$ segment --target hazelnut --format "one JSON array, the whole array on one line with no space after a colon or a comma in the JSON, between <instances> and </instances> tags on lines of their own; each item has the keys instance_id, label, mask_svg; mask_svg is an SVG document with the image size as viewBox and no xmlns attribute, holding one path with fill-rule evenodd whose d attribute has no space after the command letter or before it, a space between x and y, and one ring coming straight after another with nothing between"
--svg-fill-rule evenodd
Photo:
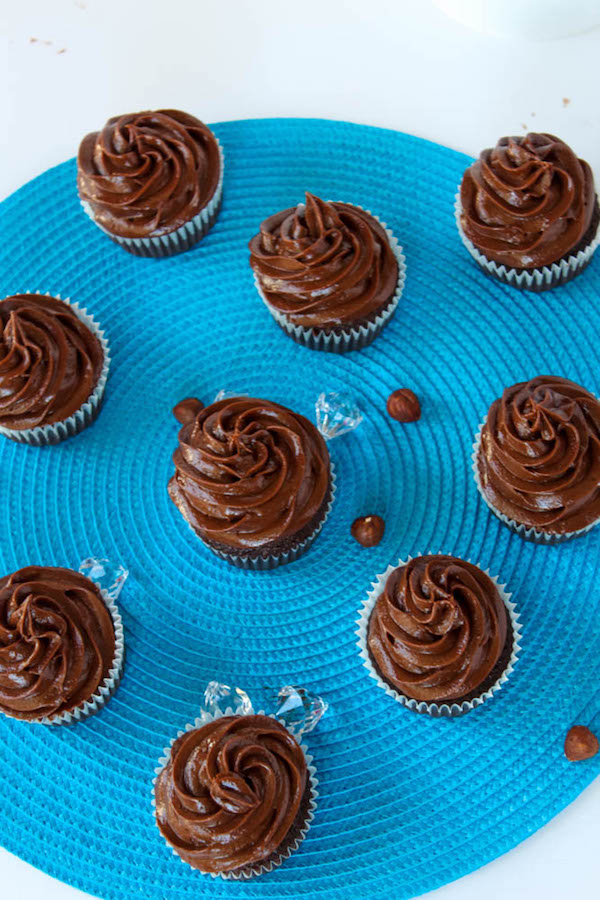
<instances>
[{"instance_id":1,"label":"hazelnut","mask_svg":"<svg viewBox=\"0 0 600 900\"><path fill-rule=\"evenodd\" d=\"M186 398L178 403L173 409L172 412L177 421L183 424L188 424L192 422L200 411L204 408L204 404L196 398Z\"/></svg>"},{"instance_id":2,"label":"hazelnut","mask_svg":"<svg viewBox=\"0 0 600 900\"><path fill-rule=\"evenodd\" d=\"M571 761L580 761L592 758L598 753L599 747L599 742L597 737L585 726L579 725L574 725L567 733L564 746L564 750L566 758Z\"/></svg>"},{"instance_id":3,"label":"hazelnut","mask_svg":"<svg viewBox=\"0 0 600 900\"><path fill-rule=\"evenodd\" d=\"M370 547L378 545L383 537L385 529L385 522L379 515L367 515L355 519L351 526L351 535L358 543L365 547Z\"/></svg>"},{"instance_id":4,"label":"hazelnut","mask_svg":"<svg viewBox=\"0 0 600 900\"><path fill-rule=\"evenodd\" d=\"M388 397L387 404L387 410L390 416L397 421L405 423L417 421L421 415L421 409L419 401L413 391L408 388L401 388L396 390Z\"/></svg>"}]
</instances>

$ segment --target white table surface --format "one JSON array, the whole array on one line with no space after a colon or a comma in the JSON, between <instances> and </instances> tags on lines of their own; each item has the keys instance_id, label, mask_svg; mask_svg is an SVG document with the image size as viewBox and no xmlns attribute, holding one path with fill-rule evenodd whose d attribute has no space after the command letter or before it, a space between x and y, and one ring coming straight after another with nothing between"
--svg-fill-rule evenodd
<instances>
[{"instance_id":1,"label":"white table surface","mask_svg":"<svg viewBox=\"0 0 600 900\"><path fill-rule=\"evenodd\" d=\"M16 0L0 0L0 93L0 198L48 167L75 155L81 136L100 127L112 115L146 108L179 107L209 122L242 118L289 116L335 118L394 128L434 140L474 155L503 135L538 129L560 135L590 162L600 183L600 103L596 62L600 57L600 28L552 42L479 33L452 20L427 0L168 0ZM428 896L441 900L567 900L600 896L600 778L573 805L525 843L483 869ZM0 849L0 894L15 900L74 900L85 895L57 882ZM572 13L574 0L563 0L564 15Z\"/></svg>"}]
</instances>

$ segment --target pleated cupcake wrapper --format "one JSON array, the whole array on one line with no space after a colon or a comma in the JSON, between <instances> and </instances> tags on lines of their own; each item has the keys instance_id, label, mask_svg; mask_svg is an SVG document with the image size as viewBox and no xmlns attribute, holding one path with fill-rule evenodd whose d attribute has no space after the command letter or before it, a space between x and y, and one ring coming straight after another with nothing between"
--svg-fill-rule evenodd
<instances>
[{"instance_id":1,"label":"pleated cupcake wrapper","mask_svg":"<svg viewBox=\"0 0 600 900\"><path fill-rule=\"evenodd\" d=\"M38 294L60 300L71 308L80 321L95 335L100 342L103 354L103 364L99 379L92 393L85 403L72 415L65 420L28 429L18 430L0 426L0 433L14 441L34 446L54 445L80 432L93 422L98 414L106 386L110 364L110 354L108 341L100 326L85 309L80 309L78 303L72 301L68 298L64 299L57 295L35 291L28 291L24 294Z\"/></svg>"},{"instance_id":2,"label":"pleated cupcake wrapper","mask_svg":"<svg viewBox=\"0 0 600 900\"><path fill-rule=\"evenodd\" d=\"M271 305L265 295L259 281L258 277L254 274L254 282L257 290L265 305L280 327L296 342L312 349L336 353L343 353L360 349L370 344L383 329L394 313L402 295L406 278L406 261L397 239L382 221L372 213L355 204L345 204L366 212L381 225L386 234L398 264L398 280L395 294L383 311L371 322L342 330L340 333L330 332L317 328L295 325L286 316Z\"/></svg>"},{"instance_id":3,"label":"pleated cupcake wrapper","mask_svg":"<svg viewBox=\"0 0 600 900\"><path fill-rule=\"evenodd\" d=\"M266 715L281 723L292 736L296 739L305 758L310 786L310 794L306 818L296 838L281 852L275 850L275 855L266 862L258 862L250 867L244 867L241 872L216 873L203 871L192 866L181 857L175 848L165 841L172 851L184 865L213 878L221 877L226 880L245 880L268 873L280 865L299 847L309 830L316 810L318 794L318 781L312 756L308 753L308 749L292 726L272 714L268 714L261 710L256 714L252 709L245 713L239 713L229 707L222 711L217 707L215 713L202 712L200 717L185 726L163 751L163 755L159 759L152 785L152 805L154 817L156 820L156 809L155 790L158 777L169 761L174 742L187 733L225 716L254 715Z\"/></svg>"},{"instance_id":4,"label":"pleated cupcake wrapper","mask_svg":"<svg viewBox=\"0 0 600 900\"><path fill-rule=\"evenodd\" d=\"M246 558L215 549L208 544L205 545L214 553L223 559L239 568L257 571L269 570L296 560L302 556L310 547L321 531L332 509L336 488L336 477L333 463L330 462L331 483L329 500L323 517L311 535L296 546L282 554L274 555L260 556L253 558Z\"/></svg>"},{"instance_id":5,"label":"pleated cupcake wrapper","mask_svg":"<svg viewBox=\"0 0 600 900\"><path fill-rule=\"evenodd\" d=\"M112 696L118 687L122 676L125 654L124 631L121 617L116 603L111 599L106 591L100 589L101 596L111 616L115 634L115 650L113 662L107 676L91 697L74 709L56 715L27 720L27 724L34 724L58 726L75 724L98 712Z\"/></svg>"},{"instance_id":6,"label":"pleated cupcake wrapper","mask_svg":"<svg viewBox=\"0 0 600 900\"><path fill-rule=\"evenodd\" d=\"M487 419L487 415L478 429L473 446L472 455L472 469L476 485L480 495L490 510L505 524L513 531L526 540L547 545L561 543L586 534L600 523L600 518L581 529L572 532L560 533L553 533L538 531L533 526L529 527L510 518L496 508L489 500L484 492L477 463L481 442L482 431Z\"/></svg>"},{"instance_id":7,"label":"pleated cupcake wrapper","mask_svg":"<svg viewBox=\"0 0 600 900\"><path fill-rule=\"evenodd\" d=\"M123 248L134 255L145 257L159 258L171 256L188 250L202 239L212 227L218 215L222 200L224 168L224 153L221 145L217 139L220 164L220 173L218 183L210 200L192 219L172 232L161 236L128 238L116 235L96 221L91 204L85 200L80 200L83 209L96 226Z\"/></svg>"},{"instance_id":8,"label":"pleated cupcake wrapper","mask_svg":"<svg viewBox=\"0 0 600 900\"><path fill-rule=\"evenodd\" d=\"M555 287L570 280L579 272L587 266L600 242L600 224L593 239L588 246L577 253L548 266L520 272L503 264L499 264L489 259L477 249L463 231L461 220L462 210L459 185L459 191L456 196L455 209L455 215L459 234L464 245L472 257L487 273L501 281L520 289L541 292Z\"/></svg>"},{"instance_id":9,"label":"pleated cupcake wrapper","mask_svg":"<svg viewBox=\"0 0 600 900\"><path fill-rule=\"evenodd\" d=\"M396 568L404 566L412 559L422 555L418 554L414 557L409 556L406 561L401 560L395 565L389 565L385 572L377 576L365 600L357 622L358 628L356 632L358 639L357 643L364 666L380 688L389 696L410 710L436 718L445 717L453 718L462 716L485 703L498 693L509 678L519 657L522 630L515 604L511 602L511 594L507 593L504 585L498 584L498 577L491 575L489 571L476 564L492 581L497 589L506 607L512 626L512 650L506 668L494 684L472 700L459 702L436 703L414 700L395 689L380 676L370 656L367 643L369 620L377 600L384 590L388 577Z\"/></svg>"}]
</instances>

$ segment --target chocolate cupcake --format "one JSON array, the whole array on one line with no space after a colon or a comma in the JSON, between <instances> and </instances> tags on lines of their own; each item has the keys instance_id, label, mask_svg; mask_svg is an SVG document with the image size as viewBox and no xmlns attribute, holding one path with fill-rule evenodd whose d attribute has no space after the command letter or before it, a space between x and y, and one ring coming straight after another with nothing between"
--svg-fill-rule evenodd
<instances>
[{"instance_id":1,"label":"chocolate cupcake","mask_svg":"<svg viewBox=\"0 0 600 900\"><path fill-rule=\"evenodd\" d=\"M88 133L79 147L77 184L83 207L95 223L123 248L138 256L162 257L181 252L196 244L212 227L221 205L223 174L223 155L219 142L209 128L193 116L177 110L157 110L112 117L100 132Z\"/></svg>"},{"instance_id":2,"label":"chocolate cupcake","mask_svg":"<svg viewBox=\"0 0 600 900\"><path fill-rule=\"evenodd\" d=\"M78 433L94 421L100 410L107 379L110 359L107 341L97 323L75 303L48 295L22 294L8 297L0 302L0 432L15 441L38 446L57 443Z\"/></svg>"},{"instance_id":3,"label":"chocolate cupcake","mask_svg":"<svg viewBox=\"0 0 600 900\"><path fill-rule=\"evenodd\" d=\"M600 521L600 401L588 391L571 381L557 376L539 376L528 381L516 384L506 389L500 398L493 402L476 438L473 455L473 469L479 491L490 508L501 520L524 538L545 543L556 543L585 533Z\"/></svg>"},{"instance_id":4,"label":"chocolate cupcake","mask_svg":"<svg viewBox=\"0 0 600 900\"><path fill-rule=\"evenodd\" d=\"M114 602L86 577L70 569L30 566L0 579L0 710L9 717L42 724L70 724L98 711L112 695L120 679L124 654L123 631L120 617Z\"/></svg>"},{"instance_id":5,"label":"chocolate cupcake","mask_svg":"<svg viewBox=\"0 0 600 900\"><path fill-rule=\"evenodd\" d=\"M319 431L304 417L276 403L245 397L234 397L220 400L203 409L201 402L189 399L173 410L182 425L179 435L179 445L173 457L175 472L169 483L169 495L190 526L208 547L224 559L243 568L266 569L297 559L317 536L330 510L334 488L334 481L327 448Z\"/></svg>"},{"instance_id":6,"label":"chocolate cupcake","mask_svg":"<svg viewBox=\"0 0 600 900\"><path fill-rule=\"evenodd\" d=\"M338 202L325 202L307 192L305 203L273 215L261 224L260 231L250 242L250 260L258 292L278 324L294 340L313 349L340 352L358 349L371 343L392 317L401 295L405 278L405 261L396 238L377 217L357 206Z\"/></svg>"},{"instance_id":7,"label":"chocolate cupcake","mask_svg":"<svg viewBox=\"0 0 600 900\"><path fill-rule=\"evenodd\" d=\"M215 718L206 716L180 734L162 758L154 784L154 799L156 822L163 837L182 861L203 873L226 878L248 878L270 871L296 850L309 828L315 806L316 784L311 759L290 731L276 719L262 714L226 715Z\"/></svg>"},{"instance_id":8,"label":"chocolate cupcake","mask_svg":"<svg viewBox=\"0 0 600 900\"><path fill-rule=\"evenodd\" d=\"M410 709L437 717L462 715L485 702L506 682L518 657L520 626L509 594L486 572L466 561L448 555L427 555L401 562L378 577L363 607L358 623L359 648L368 672L388 694Z\"/></svg>"},{"instance_id":9,"label":"chocolate cupcake","mask_svg":"<svg viewBox=\"0 0 600 900\"><path fill-rule=\"evenodd\" d=\"M485 149L464 174L457 203L457 223L462 240L470 253L487 274L523 290L543 291L571 280L587 266L600 240L598 230L600 215L592 172L588 164L577 157L565 143L553 135L532 133L524 137L502 137L494 149Z\"/></svg>"}]
</instances>

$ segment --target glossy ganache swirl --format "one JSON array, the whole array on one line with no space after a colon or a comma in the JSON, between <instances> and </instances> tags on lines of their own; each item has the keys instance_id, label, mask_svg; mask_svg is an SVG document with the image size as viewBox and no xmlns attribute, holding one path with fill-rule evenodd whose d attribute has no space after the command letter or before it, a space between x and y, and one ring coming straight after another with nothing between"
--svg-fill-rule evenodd
<instances>
[{"instance_id":1,"label":"glossy ganache swirl","mask_svg":"<svg viewBox=\"0 0 600 900\"><path fill-rule=\"evenodd\" d=\"M100 378L104 361L104 352L98 339L65 302L55 298L39 295L16 295L0 301L0 425L13 430L21 430L63 421L75 413L91 396Z\"/></svg>"},{"instance_id":2,"label":"glossy ganache swirl","mask_svg":"<svg viewBox=\"0 0 600 900\"><path fill-rule=\"evenodd\" d=\"M552 264L570 253L582 240L591 226L596 202L593 175L588 164L578 158L566 144L552 135L532 133L524 137L502 137L494 148L482 151L478 160L466 170L461 186L462 226L465 234L487 258L509 267L530 269Z\"/></svg>"},{"instance_id":3,"label":"glossy ganache swirl","mask_svg":"<svg viewBox=\"0 0 600 900\"><path fill-rule=\"evenodd\" d=\"M417 557L389 574L384 590L376 602L369 621L368 634L368 649L378 671L385 681L405 696L416 700L437 703L463 700L488 687L484 683L489 679L503 654L507 641L509 622L504 602L492 580L476 566L457 558L441 555Z\"/></svg>"},{"instance_id":4,"label":"glossy ganache swirl","mask_svg":"<svg viewBox=\"0 0 600 900\"><path fill-rule=\"evenodd\" d=\"M371 320L389 304L396 291L398 276L398 264L385 231L377 221L366 212L349 204L323 201L307 192L305 204L279 212L262 222L259 233L250 242L250 262L268 303L295 325L325 329L356 324Z\"/></svg>"},{"instance_id":5,"label":"glossy ganache swirl","mask_svg":"<svg viewBox=\"0 0 600 900\"><path fill-rule=\"evenodd\" d=\"M274 544L283 545L292 538L296 541L309 536L323 514L330 492L330 461L324 438L306 418L270 401L237 396L219 401L186 418L179 434L179 445L173 457L176 471L169 484L170 496L194 530L207 542L238 551L260 550Z\"/></svg>"},{"instance_id":6,"label":"glossy ganache swirl","mask_svg":"<svg viewBox=\"0 0 600 900\"><path fill-rule=\"evenodd\" d=\"M108 675L115 655L115 634L112 619L97 587L87 578L69 569L30 566L0 579L0 710L13 717L26 720L49 717L72 710L91 698Z\"/></svg>"},{"instance_id":7,"label":"glossy ganache swirl","mask_svg":"<svg viewBox=\"0 0 600 900\"><path fill-rule=\"evenodd\" d=\"M221 164L217 141L211 131L199 119L178 110L158 110L123 115L111 118L100 132L88 134L81 143L78 155L78 186L80 197L90 205L95 221L113 235L132 238L154 237L169 233L187 223L210 201L218 185Z\"/></svg>"},{"instance_id":8,"label":"glossy ganache swirl","mask_svg":"<svg viewBox=\"0 0 600 900\"><path fill-rule=\"evenodd\" d=\"M168 842L188 864L207 873L225 873L245 868L266 860L286 843L292 829L302 827L303 802L308 786L308 775L305 757L295 738L277 720L261 715L222 717L182 736L173 745L168 763L159 775L155 786L156 818L159 829Z\"/></svg>"},{"instance_id":9,"label":"glossy ganache swirl","mask_svg":"<svg viewBox=\"0 0 600 900\"><path fill-rule=\"evenodd\" d=\"M588 391L571 381L557 376L539 376L529 381L510 386L491 406L482 431L477 461L481 489L491 505L510 519L542 532L565 534L584 528L600 517L600 402Z\"/></svg>"}]
</instances>

